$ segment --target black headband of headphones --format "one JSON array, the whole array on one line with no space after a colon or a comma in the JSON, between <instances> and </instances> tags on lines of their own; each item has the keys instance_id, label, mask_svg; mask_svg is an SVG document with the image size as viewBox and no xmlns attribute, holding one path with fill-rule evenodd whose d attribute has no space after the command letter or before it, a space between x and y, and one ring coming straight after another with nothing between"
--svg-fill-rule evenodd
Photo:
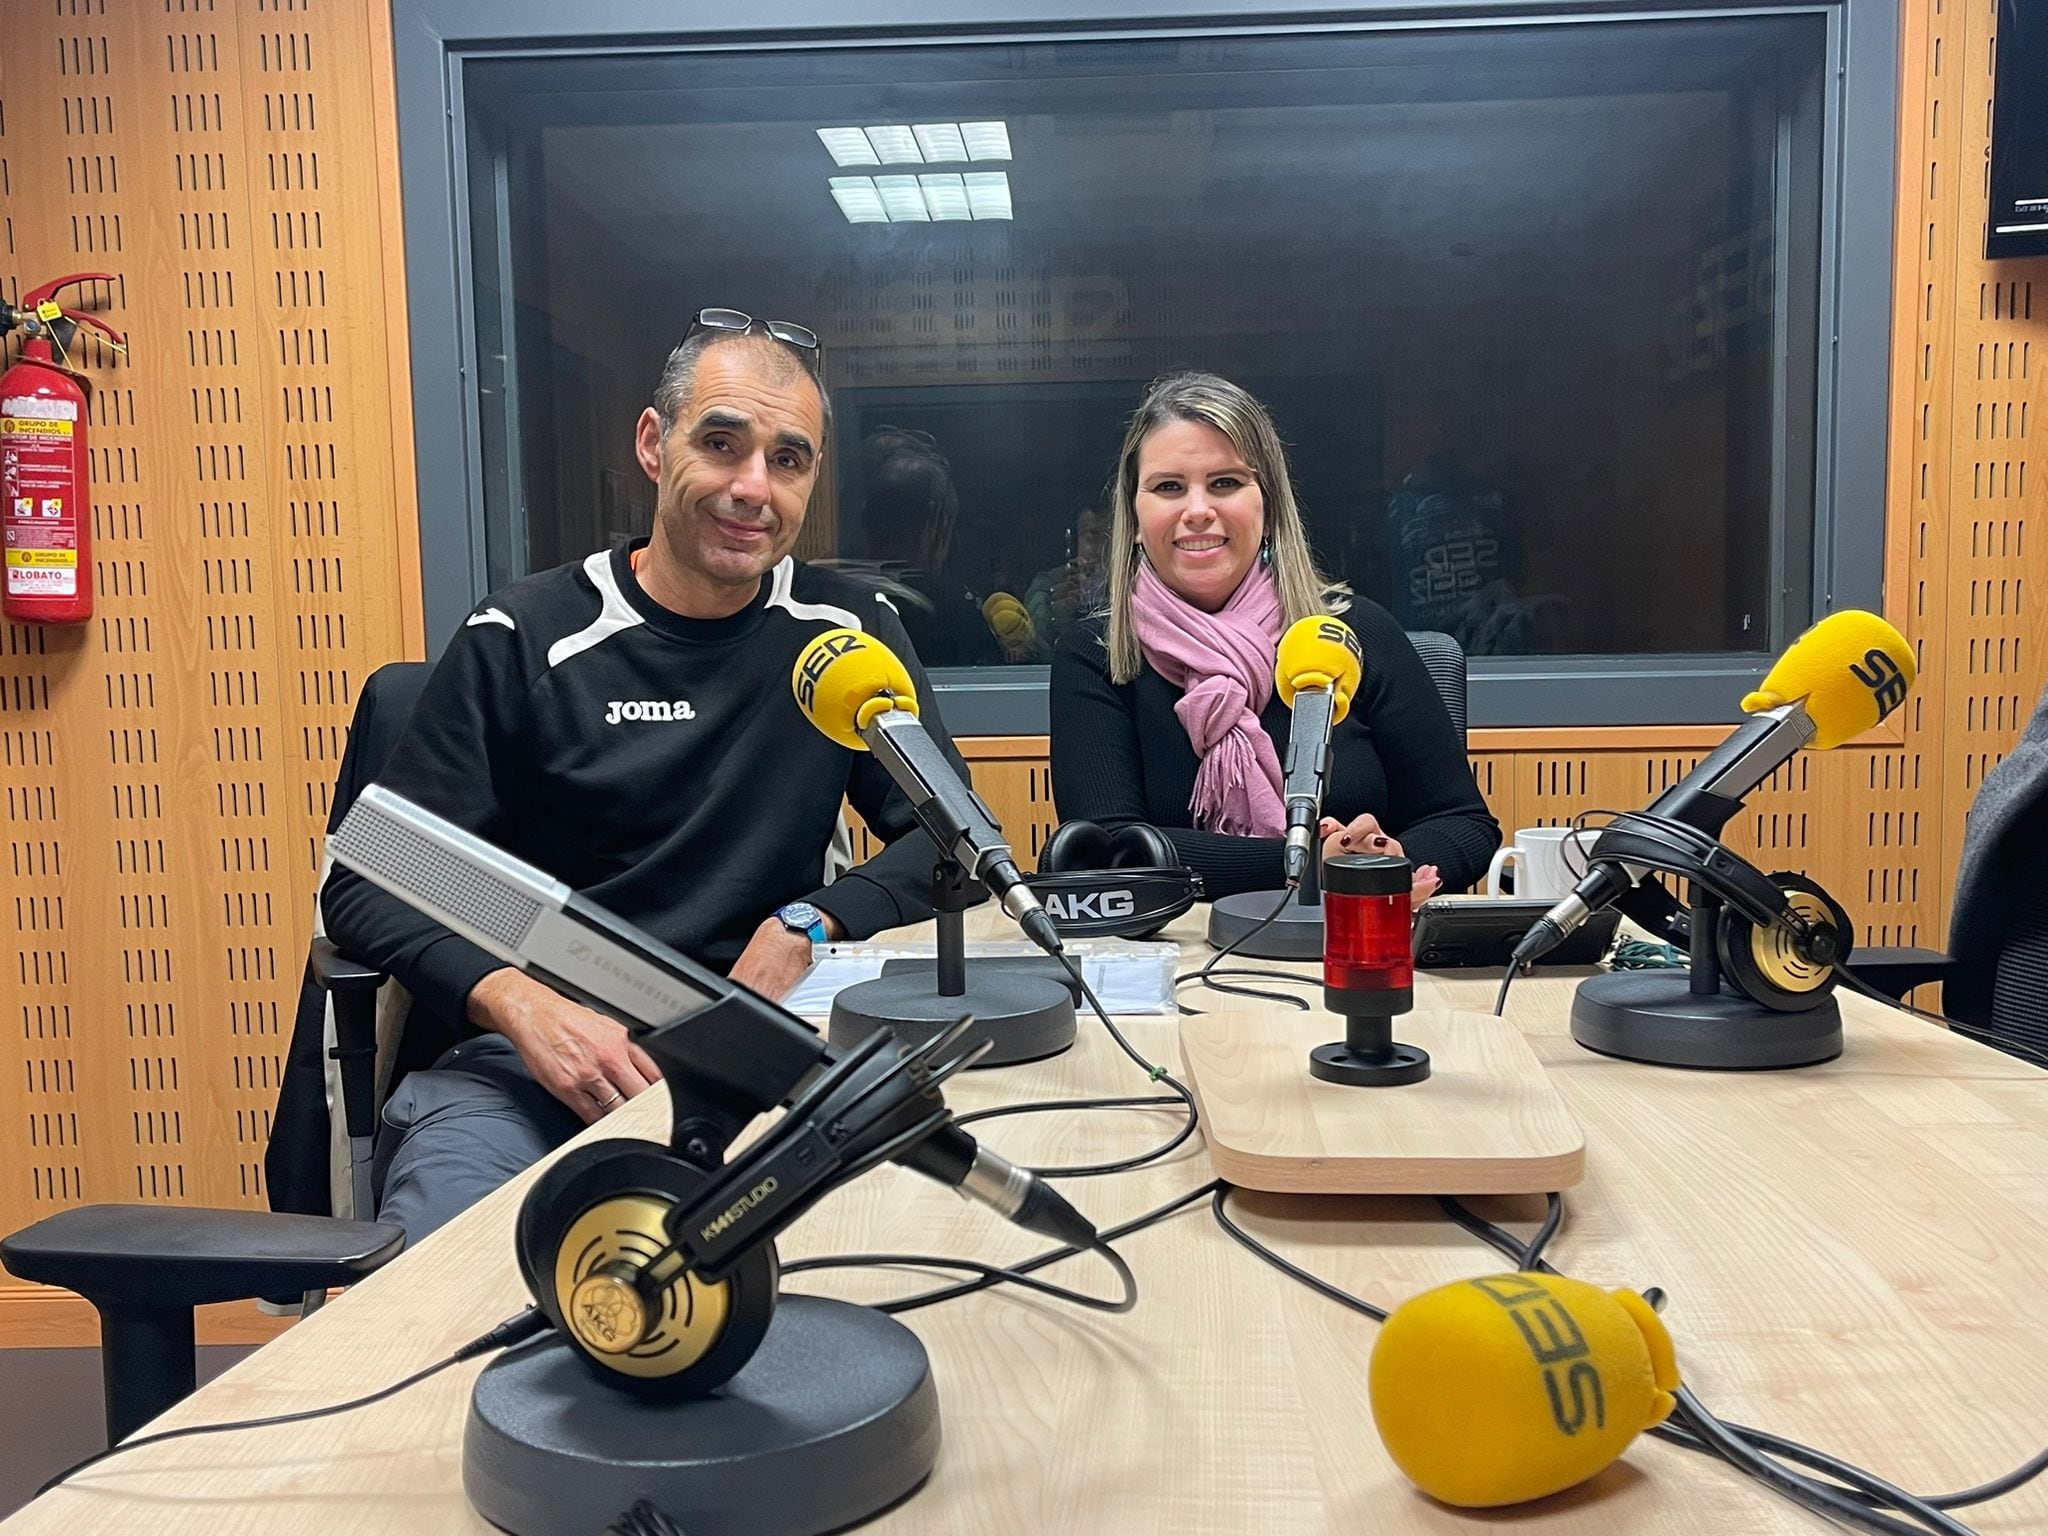
<instances>
[{"instance_id":1,"label":"black headband of headphones","mask_svg":"<svg viewBox=\"0 0 2048 1536\"><path fill-rule=\"evenodd\" d=\"M1728 925L1737 920L1758 930L1783 929L1799 958L1816 967L1835 967L1844 962L1853 942L1846 916L1826 892L1803 876L1767 875L1708 834L1673 819L1644 812L1617 813L1600 831L1589 856L1592 862L1626 865L1680 878L1722 902L1722 938L1729 938ZM1626 915L1659 936L1684 946L1696 918L1661 881L1647 877L1634 885L1617 903ZM1748 966L1724 968L1724 978L1757 1002L1776 1009L1787 1006L1787 999ZM1792 890L1804 890L1817 897L1829 916L1815 919L1792 901ZM1795 999L1803 1006L1819 994L1811 990Z\"/></svg>"},{"instance_id":2,"label":"black headband of headphones","mask_svg":"<svg viewBox=\"0 0 2048 1536\"><path fill-rule=\"evenodd\" d=\"M1183 866L1167 837L1151 825L1135 823L1110 831L1087 821L1069 821L1054 830L1040 857L1040 872L1025 881L1044 904L1063 936L1147 938L1205 897L1200 877Z\"/></svg>"}]
</instances>

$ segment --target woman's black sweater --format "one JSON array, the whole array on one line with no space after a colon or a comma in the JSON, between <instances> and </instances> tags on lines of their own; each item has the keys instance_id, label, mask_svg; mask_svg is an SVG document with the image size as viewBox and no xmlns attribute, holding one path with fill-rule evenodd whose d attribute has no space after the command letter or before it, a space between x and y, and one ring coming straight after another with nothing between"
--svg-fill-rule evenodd
<instances>
[{"instance_id":1,"label":"woman's black sweater","mask_svg":"<svg viewBox=\"0 0 2048 1536\"><path fill-rule=\"evenodd\" d=\"M1148 665L1125 686L1111 683L1102 618L1073 626L1058 642L1051 669L1051 768L1056 809L1062 820L1086 819L1112 829L1141 820L1162 829L1212 897L1283 886L1282 840L1193 830L1189 803L1200 761L1173 708L1182 693ZM1364 654L1364 678L1347 716L1333 734L1333 763L1323 813L1345 821L1370 811L1416 866L1435 864L1448 892L1476 883L1500 840L1500 829L1479 794L1456 729L1422 661L1392 616L1374 603L1359 600L1345 617L1357 634ZM1261 723L1284 762L1291 715L1276 693L1261 713Z\"/></svg>"}]
</instances>

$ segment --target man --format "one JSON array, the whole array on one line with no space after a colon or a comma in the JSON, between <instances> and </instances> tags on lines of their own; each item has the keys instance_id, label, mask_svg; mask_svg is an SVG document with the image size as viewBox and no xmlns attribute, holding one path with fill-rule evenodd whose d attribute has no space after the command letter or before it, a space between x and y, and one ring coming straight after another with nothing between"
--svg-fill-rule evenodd
<instances>
[{"instance_id":1,"label":"man","mask_svg":"<svg viewBox=\"0 0 2048 1536\"><path fill-rule=\"evenodd\" d=\"M895 610L870 587L793 561L829 424L829 404L813 371L817 340L803 328L706 309L671 356L637 429L636 456L657 489L651 539L526 578L493 595L469 617L435 670L380 782L530 861L657 937L772 998L786 994L823 938L854 938L927 917L932 848L877 762L832 743L804 720L790 691L795 657L814 635L840 624L872 632L907 662L933 735L965 778ZM407 1074L385 1106L380 1214L417 1240L562 1141L647 1088L658 1070L618 1023L577 1005L340 869L322 895L328 933L346 955L389 971L415 998L396 1067ZM864 865L830 881L843 795L890 846Z\"/></svg>"},{"instance_id":2,"label":"man","mask_svg":"<svg viewBox=\"0 0 2048 1536\"><path fill-rule=\"evenodd\" d=\"M1069 559L1036 575L1027 589L1024 604L1039 640L1049 647L1078 619L1092 615L1105 601L1108 516L1091 501L1080 506L1068 534Z\"/></svg>"},{"instance_id":3,"label":"man","mask_svg":"<svg viewBox=\"0 0 2048 1536\"><path fill-rule=\"evenodd\" d=\"M879 573L909 594L899 613L923 663L935 666L981 666L1001 664L1003 654L981 611L979 600L946 572L959 517L959 501L949 462L929 434L884 425L857 446L862 502L857 524L877 558Z\"/></svg>"}]
</instances>

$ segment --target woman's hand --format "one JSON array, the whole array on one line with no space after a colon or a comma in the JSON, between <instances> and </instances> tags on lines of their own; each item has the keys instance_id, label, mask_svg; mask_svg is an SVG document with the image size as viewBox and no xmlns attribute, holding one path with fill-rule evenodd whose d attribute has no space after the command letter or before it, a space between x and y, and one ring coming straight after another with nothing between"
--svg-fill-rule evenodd
<instances>
[{"instance_id":1,"label":"woman's hand","mask_svg":"<svg viewBox=\"0 0 2048 1536\"><path fill-rule=\"evenodd\" d=\"M1367 813L1346 824L1329 817L1322 818L1318 829L1323 838L1322 856L1326 859L1342 854L1360 854L1390 856L1405 856L1400 842L1383 832L1375 816ZM1441 885L1441 877L1436 865L1425 865L1414 870L1410 904L1419 904L1437 891Z\"/></svg>"}]
</instances>

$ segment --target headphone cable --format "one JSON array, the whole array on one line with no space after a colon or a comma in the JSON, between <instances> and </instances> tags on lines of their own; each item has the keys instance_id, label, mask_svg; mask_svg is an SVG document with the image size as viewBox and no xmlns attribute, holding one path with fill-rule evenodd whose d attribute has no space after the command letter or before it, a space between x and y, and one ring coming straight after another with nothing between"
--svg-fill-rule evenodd
<instances>
[{"instance_id":1,"label":"headphone cable","mask_svg":"<svg viewBox=\"0 0 2048 1536\"><path fill-rule=\"evenodd\" d=\"M932 1269L969 1268L978 1271L974 1279L960 1281L886 1303L886 1308L894 1315L949 1301L1012 1281L1015 1276L1029 1274L1085 1251L1075 1245L1063 1245L1009 1266L962 1265L951 1258L907 1255L890 1256L893 1268L908 1264ZM1211 1194L1223 1181L1213 1180L1146 1213L1098 1234L1098 1247L1112 1244L1173 1216ZM782 1265L783 1275L814 1269L854 1266L849 1262L832 1257L795 1260Z\"/></svg>"},{"instance_id":2,"label":"headphone cable","mask_svg":"<svg viewBox=\"0 0 2048 1536\"><path fill-rule=\"evenodd\" d=\"M1234 1221L1227 1211L1227 1196L1234 1187L1218 1179L1211 1204L1212 1217L1226 1234L1260 1260L1290 1278L1330 1300L1368 1317L1377 1323L1384 1323L1389 1315L1387 1311L1296 1265L1254 1237Z\"/></svg>"},{"instance_id":3,"label":"headphone cable","mask_svg":"<svg viewBox=\"0 0 2048 1536\"><path fill-rule=\"evenodd\" d=\"M1211 979L1218 975L1254 975L1277 979L1306 981L1310 978L1296 978L1290 973L1267 970L1247 969L1217 970L1219 963L1277 921L1297 895L1296 889L1290 888L1282 892L1281 898L1268 915L1217 951L1199 969L1177 975L1174 979L1175 990L1190 982L1198 982L1206 988L1220 993L1285 1004L1307 1012L1310 1005L1299 997L1219 982ZM1182 1013L1195 1012L1182 1007Z\"/></svg>"},{"instance_id":4,"label":"headphone cable","mask_svg":"<svg viewBox=\"0 0 2048 1536\"><path fill-rule=\"evenodd\" d=\"M381 1389L341 1403L257 1418L186 1426L129 1439L103 1449L67 1467L43 1483L34 1496L39 1498L81 1471L111 1457L147 1446L198 1435L296 1424L335 1415L380 1403L458 1364L538 1336L550 1326L540 1308L529 1306L435 1363Z\"/></svg>"},{"instance_id":5,"label":"headphone cable","mask_svg":"<svg viewBox=\"0 0 2048 1536\"><path fill-rule=\"evenodd\" d=\"M952 1270L974 1275L992 1284L1010 1284L1088 1310L1117 1314L1129 1313L1137 1303L1138 1289L1134 1274L1122 1256L1104 1240L1091 1249L1113 1267L1123 1292L1115 1298L1102 1298L1039 1279L1019 1269L968 1259L910 1254L872 1253L835 1255L785 1262L781 1267L782 1275L837 1268L910 1268ZM917 1309L932 1302L913 1297L864 1304L890 1316Z\"/></svg>"},{"instance_id":6,"label":"headphone cable","mask_svg":"<svg viewBox=\"0 0 2048 1536\"><path fill-rule=\"evenodd\" d=\"M1949 1520L1940 1512L2001 1497L2048 1472L2048 1448L2010 1472L1976 1487L1949 1494L1926 1496L1909 1494L1873 1474L1822 1451L1768 1432L1718 1420L1688 1388L1681 1388L1680 1401L1686 1412L1678 1424L1659 1425L1649 1433L1686 1449L1720 1455L1719 1447L1699 1432L1693 1421L1707 1420L1757 1451L1786 1456L1849 1485L1838 1490L1802 1477L1800 1482L1860 1502L1865 1512L1886 1507L1910 1511L1920 1523L1907 1526L1893 1520L1886 1530L1965 1532L1969 1529ZM1453 1198L1443 1196L1439 1202L1458 1225L1518 1263L1527 1248L1498 1226L1485 1221ZM1661 1310L1663 1293L1653 1287L1642 1294ZM1539 1258L1536 1269L1547 1274L1559 1272ZM1819 1511L1840 1520L1839 1510Z\"/></svg>"},{"instance_id":7,"label":"headphone cable","mask_svg":"<svg viewBox=\"0 0 2048 1536\"><path fill-rule=\"evenodd\" d=\"M2024 1042L2013 1040L1937 1012L1920 1008L1886 994L1856 974L1849 962L1834 966L1838 982L1863 997L1944 1028L1960 1036L2048 1070L2048 1055Z\"/></svg>"},{"instance_id":8,"label":"headphone cable","mask_svg":"<svg viewBox=\"0 0 2048 1536\"><path fill-rule=\"evenodd\" d=\"M975 1111L955 1118L962 1127L981 1120L1052 1111L1141 1109L1177 1103L1185 1109L1185 1119L1171 1136L1154 1149L1131 1157L1095 1164L1025 1168L1040 1179L1102 1177L1132 1171L1168 1158L1194 1135L1199 1123L1199 1112L1191 1091L1164 1068L1150 1061L1120 1030L1070 955L1063 953L1058 956L1075 986L1118 1048L1147 1075L1148 1079L1169 1089L1169 1095L1109 1097L1028 1102Z\"/></svg>"}]
</instances>

